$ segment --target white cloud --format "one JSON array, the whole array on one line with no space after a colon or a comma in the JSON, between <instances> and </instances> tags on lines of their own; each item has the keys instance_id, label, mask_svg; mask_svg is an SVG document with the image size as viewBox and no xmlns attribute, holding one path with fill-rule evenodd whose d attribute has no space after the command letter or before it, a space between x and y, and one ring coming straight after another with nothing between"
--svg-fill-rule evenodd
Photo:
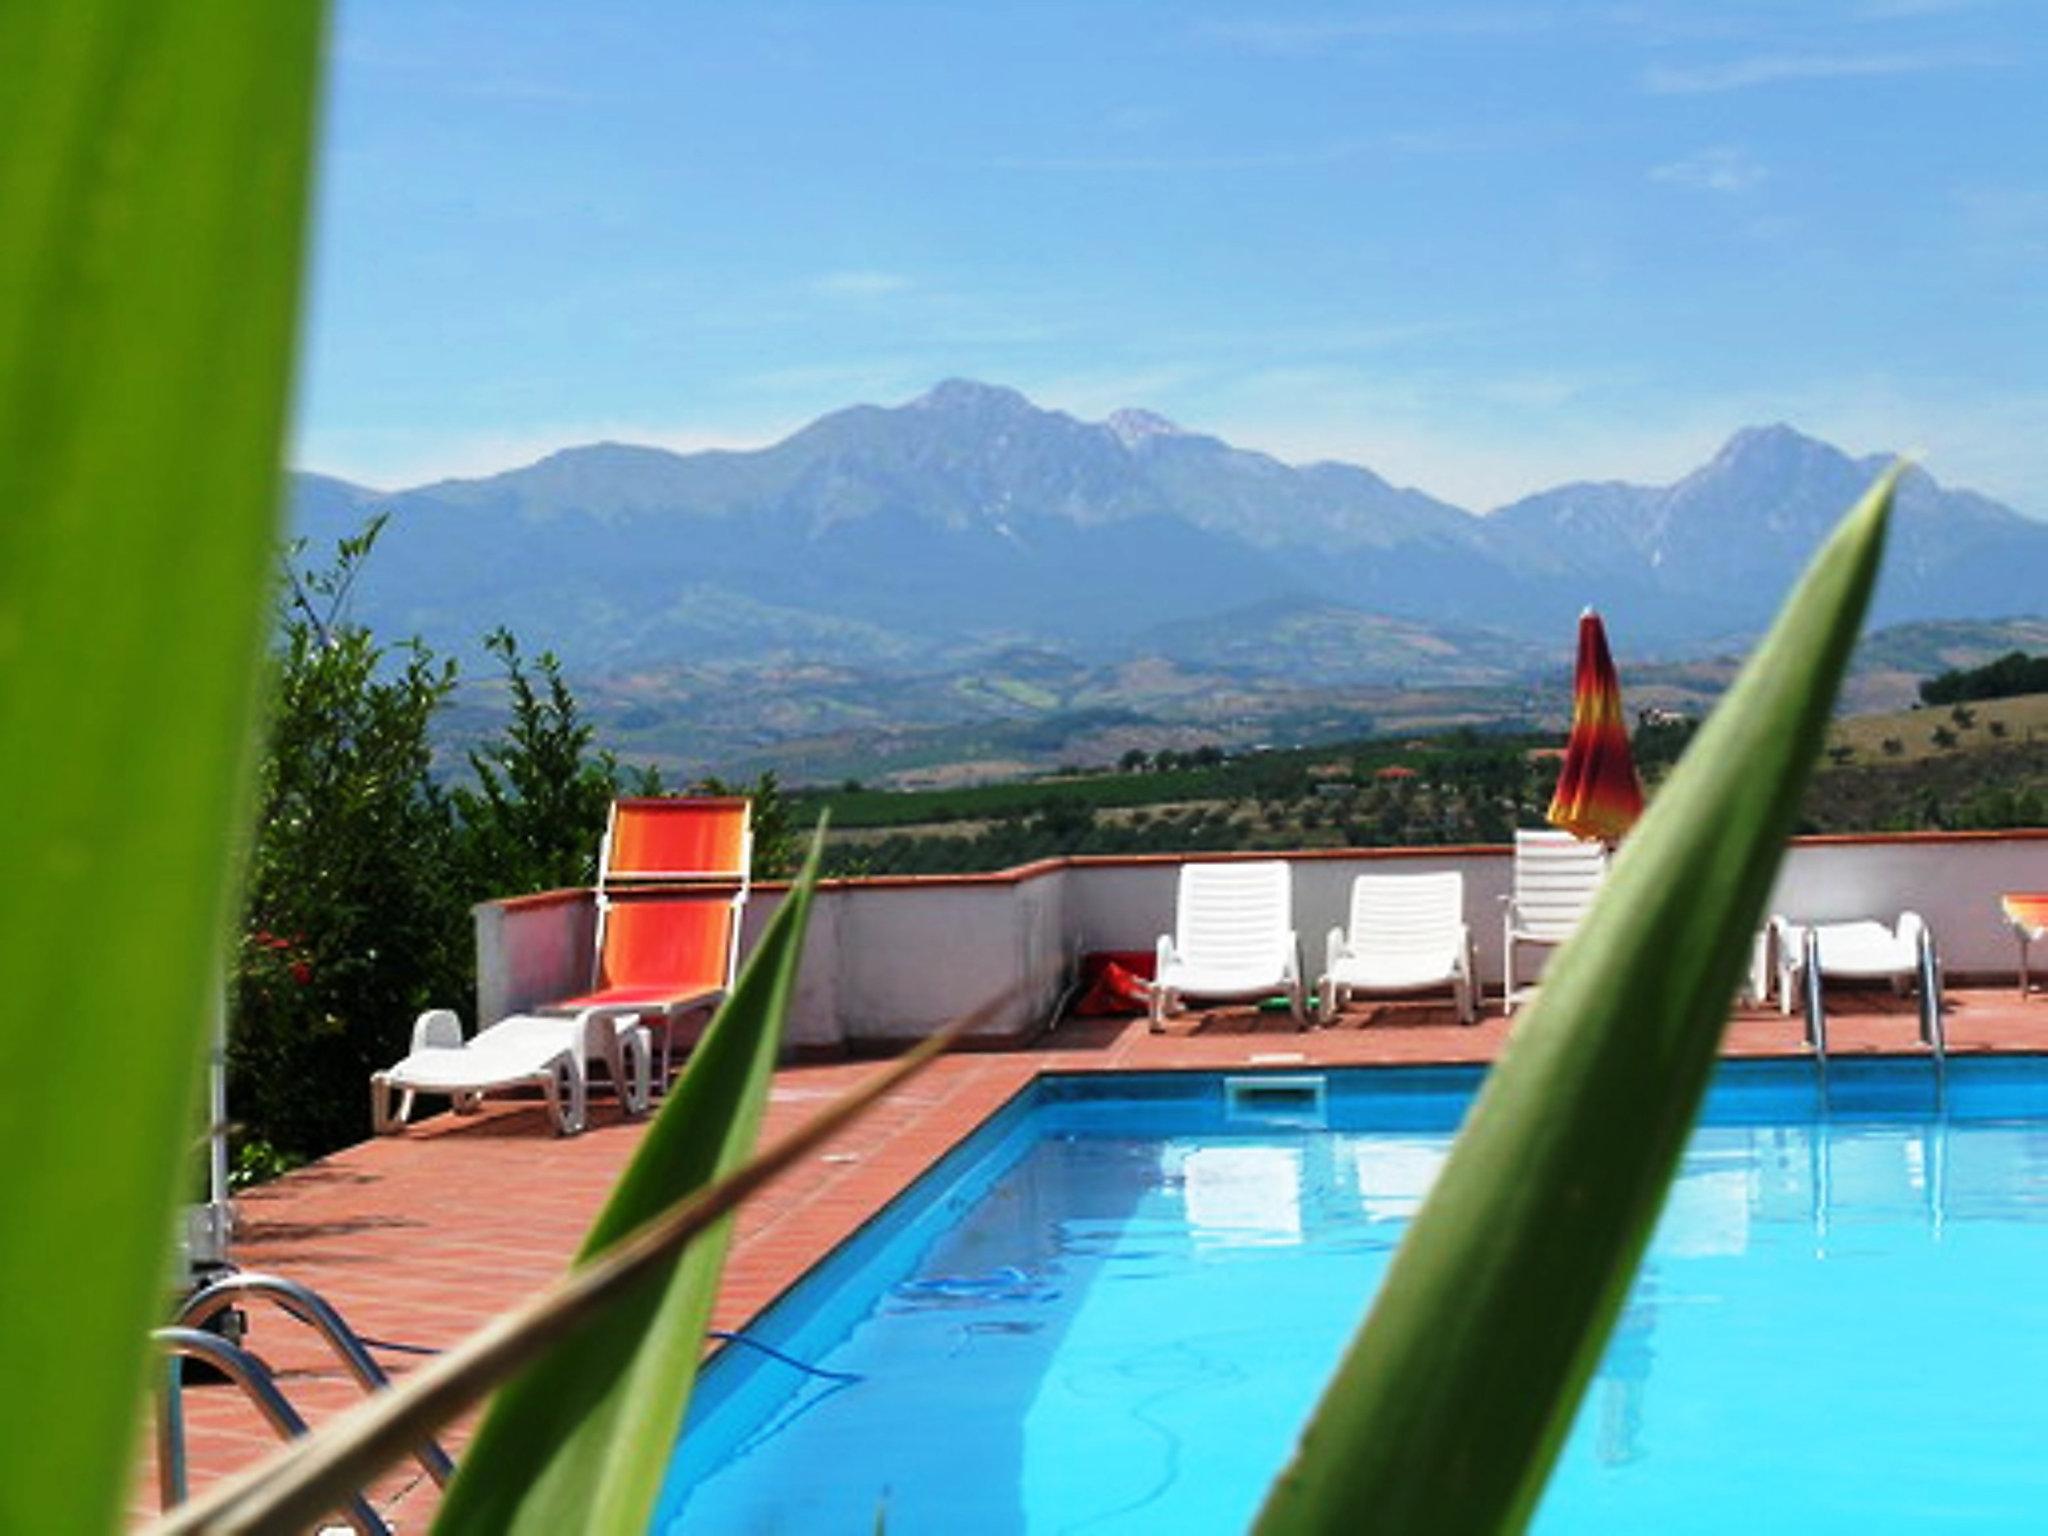
<instances>
[{"instance_id":1,"label":"white cloud","mask_svg":"<svg viewBox=\"0 0 2048 1536\"><path fill-rule=\"evenodd\" d=\"M914 286L913 280L905 274L880 270L845 270L820 275L810 282L811 291L828 296L863 298L875 298L907 291Z\"/></svg>"},{"instance_id":2,"label":"white cloud","mask_svg":"<svg viewBox=\"0 0 2048 1536\"><path fill-rule=\"evenodd\" d=\"M1433 36L1519 36L1548 30L1558 25L1560 18L1545 8L1517 7L1460 8L1443 4L1432 8L1323 21L1212 21L1197 28L1201 36L1256 52L1279 55L1316 53L1365 42Z\"/></svg>"},{"instance_id":3,"label":"white cloud","mask_svg":"<svg viewBox=\"0 0 2048 1536\"><path fill-rule=\"evenodd\" d=\"M1325 460L1364 464L1389 479L1472 509L1485 511L1570 480L1617 480L1666 484L1698 467L1741 427L1781 420L1858 456L1922 446L1926 468L1949 486L1974 489L2036 516L2048 516L2048 444L2035 429L2048 415L2048 396L1983 388L1968 379L1841 377L1697 396L1672 395L1653 377L1621 370L1535 370L1475 376L1461 368L1300 365L1202 376L1186 388L1164 388L1146 402L1184 427L1297 463Z\"/></svg>"},{"instance_id":4,"label":"white cloud","mask_svg":"<svg viewBox=\"0 0 2048 1536\"><path fill-rule=\"evenodd\" d=\"M402 430L306 432L300 435L291 452L292 467L324 473L380 490L393 491L442 480L484 477L533 463L561 449L599 442L617 442L687 453L717 448L742 449L761 447L780 439L803 422L796 419L770 426L710 427L618 419L539 424L526 429L445 434Z\"/></svg>"},{"instance_id":5,"label":"white cloud","mask_svg":"<svg viewBox=\"0 0 2048 1536\"><path fill-rule=\"evenodd\" d=\"M1123 408L1159 409L1157 402L1196 383L1207 370L1194 366L1169 363L1125 369L1095 370L1027 379L1019 385L1027 396L1041 406L1063 410L1083 420L1096 420Z\"/></svg>"},{"instance_id":6,"label":"white cloud","mask_svg":"<svg viewBox=\"0 0 2048 1536\"><path fill-rule=\"evenodd\" d=\"M1769 172L1744 149L1734 146L1715 146L1678 160L1653 167L1649 173L1651 181L1722 193L1737 193L1747 190L1765 179Z\"/></svg>"},{"instance_id":7,"label":"white cloud","mask_svg":"<svg viewBox=\"0 0 2048 1536\"><path fill-rule=\"evenodd\" d=\"M1960 187L1953 194L1953 201L1972 240L1972 252L1983 258L2035 261L2048 254L2048 189L2023 186L1978 185Z\"/></svg>"},{"instance_id":8,"label":"white cloud","mask_svg":"<svg viewBox=\"0 0 2048 1536\"><path fill-rule=\"evenodd\" d=\"M1948 14L1984 5L1988 0L1871 0L1865 6L1862 14L1869 19L1886 20Z\"/></svg>"},{"instance_id":9,"label":"white cloud","mask_svg":"<svg viewBox=\"0 0 2048 1536\"><path fill-rule=\"evenodd\" d=\"M1893 76L1960 68L1988 67L1998 61L1986 55L1972 52L1927 50L1880 53L1784 53L1762 54L1715 64L1687 66L1653 65L1642 77L1643 88L1653 94L1693 94L1719 92L1789 81Z\"/></svg>"},{"instance_id":10,"label":"white cloud","mask_svg":"<svg viewBox=\"0 0 2048 1536\"><path fill-rule=\"evenodd\" d=\"M1112 131L1123 133L1145 133L1167 126L1178 114L1163 106L1131 104L1116 108L1107 115L1106 124Z\"/></svg>"},{"instance_id":11,"label":"white cloud","mask_svg":"<svg viewBox=\"0 0 2048 1536\"><path fill-rule=\"evenodd\" d=\"M1172 174L1194 172L1274 170L1332 165L1357 157L1366 147L1353 141L1312 148L1269 152L1102 154L1032 154L993 157L985 163L996 170L1149 173Z\"/></svg>"}]
</instances>

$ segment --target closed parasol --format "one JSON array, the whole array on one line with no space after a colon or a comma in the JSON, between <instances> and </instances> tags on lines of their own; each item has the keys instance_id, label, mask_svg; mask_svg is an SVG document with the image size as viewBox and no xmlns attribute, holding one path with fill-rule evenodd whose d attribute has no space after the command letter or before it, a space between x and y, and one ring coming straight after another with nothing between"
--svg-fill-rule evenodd
<instances>
[{"instance_id":1,"label":"closed parasol","mask_svg":"<svg viewBox=\"0 0 2048 1536\"><path fill-rule=\"evenodd\" d=\"M1643 809L1643 797L1623 713L1620 687L1600 618L1590 607L1580 615L1572 724L1554 795L1546 819L1583 840L1615 844L1633 824Z\"/></svg>"}]
</instances>

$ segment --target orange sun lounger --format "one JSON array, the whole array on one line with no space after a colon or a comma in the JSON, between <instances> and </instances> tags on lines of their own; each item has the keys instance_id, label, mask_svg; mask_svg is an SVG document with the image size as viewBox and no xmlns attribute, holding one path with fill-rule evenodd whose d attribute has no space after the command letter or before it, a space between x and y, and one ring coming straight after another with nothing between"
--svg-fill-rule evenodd
<instances>
[{"instance_id":1,"label":"orange sun lounger","mask_svg":"<svg viewBox=\"0 0 2048 1536\"><path fill-rule=\"evenodd\" d=\"M665 1088L672 1062L676 1022L694 1011L715 1009L729 993L737 967L741 917L749 889L752 852L751 800L743 796L626 797L613 801L599 856L596 933L590 990L543 1006L546 1013L612 1017L622 1030L661 1019L660 1083Z\"/></svg>"}]
</instances>

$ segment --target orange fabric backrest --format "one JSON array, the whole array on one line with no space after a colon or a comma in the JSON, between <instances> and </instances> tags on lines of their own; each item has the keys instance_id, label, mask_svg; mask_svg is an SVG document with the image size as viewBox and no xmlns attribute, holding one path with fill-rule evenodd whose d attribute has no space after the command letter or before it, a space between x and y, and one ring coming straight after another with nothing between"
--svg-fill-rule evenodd
<instances>
[{"instance_id":1,"label":"orange fabric backrest","mask_svg":"<svg viewBox=\"0 0 2048 1536\"><path fill-rule=\"evenodd\" d=\"M614 899L607 908L598 980L599 987L641 985L726 986L735 911L731 892L706 892Z\"/></svg>"},{"instance_id":2,"label":"orange fabric backrest","mask_svg":"<svg viewBox=\"0 0 2048 1536\"><path fill-rule=\"evenodd\" d=\"M743 878L749 873L746 867L750 801L743 797L678 797L666 798L620 799L614 805L604 879L619 877L643 879L681 876Z\"/></svg>"}]
</instances>

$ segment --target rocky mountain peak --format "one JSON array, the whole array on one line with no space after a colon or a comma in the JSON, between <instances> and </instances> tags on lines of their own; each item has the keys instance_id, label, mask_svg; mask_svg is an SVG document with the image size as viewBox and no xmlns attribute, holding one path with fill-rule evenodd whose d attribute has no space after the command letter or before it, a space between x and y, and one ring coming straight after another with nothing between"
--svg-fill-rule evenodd
<instances>
[{"instance_id":1,"label":"rocky mountain peak","mask_svg":"<svg viewBox=\"0 0 2048 1536\"><path fill-rule=\"evenodd\" d=\"M962 378L947 378L910 402L910 408L961 415L1027 412L1035 409L1020 391L1006 386L993 385Z\"/></svg>"},{"instance_id":2,"label":"rocky mountain peak","mask_svg":"<svg viewBox=\"0 0 2048 1536\"><path fill-rule=\"evenodd\" d=\"M1180 427L1171 421L1150 411L1126 408L1116 411L1107 418L1103 425L1126 447L1133 448L1150 439L1187 435Z\"/></svg>"},{"instance_id":3,"label":"rocky mountain peak","mask_svg":"<svg viewBox=\"0 0 2048 1536\"><path fill-rule=\"evenodd\" d=\"M1773 475L1817 464L1833 465L1847 463L1846 457L1832 445L1806 435L1783 422L1743 428L1734 433L1700 474L1737 470Z\"/></svg>"}]
</instances>

